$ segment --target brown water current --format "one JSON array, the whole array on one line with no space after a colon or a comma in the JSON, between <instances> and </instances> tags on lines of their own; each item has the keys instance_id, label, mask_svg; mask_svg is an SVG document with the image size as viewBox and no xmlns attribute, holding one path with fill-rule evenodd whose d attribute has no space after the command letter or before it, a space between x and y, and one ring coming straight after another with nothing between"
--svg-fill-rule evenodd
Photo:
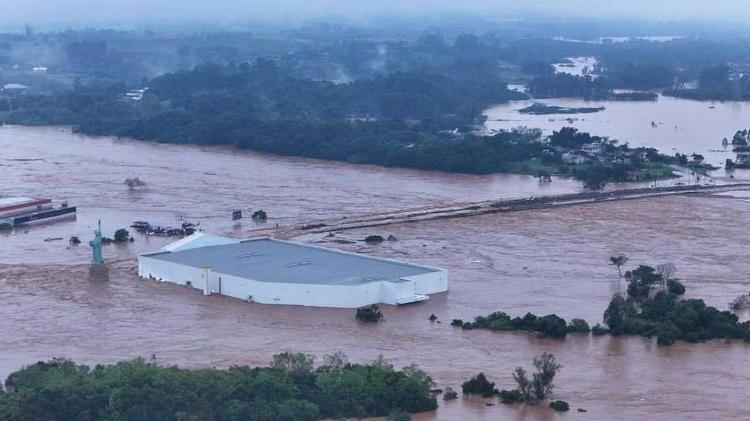
<instances>
[{"instance_id":1,"label":"brown water current","mask_svg":"<svg viewBox=\"0 0 750 421\"><path fill-rule=\"evenodd\" d=\"M89 254L87 246L65 249L67 241L44 243L45 238L77 236L89 239L98 219L102 219L104 234L111 237L116 229L129 226L134 220L145 220L155 224L176 226L178 213L187 214L190 220L213 232L240 235L260 226L245 219L241 225L230 222L232 209L243 209L248 217L250 209L265 209L269 215L268 224L289 224L330 217L407 208L433 204L572 192L583 189L578 181L556 178L553 183L540 183L534 177L506 174L480 176L382 168L373 166L357 166L325 161L270 156L226 148L206 148L74 135L68 129L3 126L0 132L0 196L50 197L79 207L78 217L74 224L53 224L42 229L18 230L9 235L0 233L0 263L21 263L44 262L64 263L85 262ZM152 237L140 237L129 247L109 246L105 253L112 257L122 258L159 248L170 240ZM147 182L147 186L131 192L124 184L125 178L136 176Z\"/></svg>"},{"instance_id":2,"label":"brown water current","mask_svg":"<svg viewBox=\"0 0 750 421\"><path fill-rule=\"evenodd\" d=\"M265 208L273 218L270 223L298 223L315 218L450 202L538 194L534 189L551 188L558 192L577 191L577 183L558 180L543 188L533 179L511 176L459 176L281 158L226 150L79 137L56 129L0 128L0 191L5 195L48 196L82 206L78 220L29 229L0 239L0 377L37 360L61 356L92 364L155 355L158 362L193 367L267 364L273 354L288 349L317 355L341 351L358 363L382 356L397 366L415 363L432 375L438 387L455 387L482 370L501 388L512 387L511 370L520 365L530 368L532 357L544 351L553 352L563 365L554 395L570 402L574 411L560 416L543 407L485 406L485 400L469 399L441 403L439 411L415 417L420 420L653 419L676 420L743 419L750 409L746 391L750 385L750 344L717 341L660 347L649 339L570 336L563 341L536 338L528 334L464 331L448 326L452 318L468 319L500 309L512 315L553 313L598 322L618 282L617 270L607 264L610 254L625 254L631 258L626 269L639 264L675 263L691 297L699 297L723 310L734 297L750 290L747 234L741 227L750 225L750 201L745 194L662 198L434 221L301 237L301 241L444 267L450 272L450 291L421 304L400 307L382 306L386 321L373 326L356 323L353 310L260 305L220 296L205 297L195 289L137 279L134 253L157 248L169 240L137 236L134 244L104 249L111 266L111 282L100 285L86 280L88 247L42 241L46 237L78 234L85 238L99 216L110 231L137 218L173 224L175 211L189 212L208 229L242 236L252 225L234 227L227 216L233 207ZM130 193L121 182L134 174L150 183L144 191ZM371 247L358 240L370 234L394 235L398 240ZM428 316L434 313L441 323L429 323ZM357 241L340 245L335 240Z\"/></svg>"}]
</instances>

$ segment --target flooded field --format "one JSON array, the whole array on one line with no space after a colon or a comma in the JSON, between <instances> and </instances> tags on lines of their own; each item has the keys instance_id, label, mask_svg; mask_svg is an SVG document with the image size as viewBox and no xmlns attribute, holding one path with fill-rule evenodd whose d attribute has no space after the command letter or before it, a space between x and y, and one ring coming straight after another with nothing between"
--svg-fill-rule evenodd
<instances>
[{"instance_id":1,"label":"flooded field","mask_svg":"<svg viewBox=\"0 0 750 421\"><path fill-rule=\"evenodd\" d=\"M593 57L570 57L567 62L552 64L556 72L570 74L576 76L583 76L590 75L594 78L596 78L597 74L590 74L594 69L598 61Z\"/></svg>"},{"instance_id":2,"label":"flooded field","mask_svg":"<svg viewBox=\"0 0 750 421\"><path fill-rule=\"evenodd\" d=\"M564 98L518 101L493 107L485 111L488 119L485 125L487 130L509 129L520 126L541 128L547 133L568 126L597 135L606 136L634 146L652 146L667 154L678 152L687 154L698 153L704 155L707 162L722 167L727 158L736 158L730 147L722 147L722 139L727 136L730 140L737 130L746 129L750 116L750 104L739 102L702 102L659 96L658 101L648 102L606 101L586 101L582 99ZM569 108L605 107L605 111L589 114L567 115L537 115L521 114L517 111L536 102ZM742 177L748 177L746 172Z\"/></svg>"},{"instance_id":3,"label":"flooded field","mask_svg":"<svg viewBox=\"0 0 750 421\"><path fill-rule=\"evenodd\" d=\"M37 360L61 356L92 364L153 355L160 363L197 367L268 363L273 354L288 349L318 355L342 351L353 361L369 361L381 355L399 367L414 362L431 374L439 387L459 385L482 370L501 388L513 387L511 373L516 366L530 367L532 357L544 351L553 352L564 366L557 382L556 396L570 402L573 412L559 416L544 408L485 407L485 401L465 399L444 403L436 413L418 415L419 420L466 420L583 418L593 420L630 419L695 420L741 418L750 410L745 391L750 384L750 344L715 342L658 347L646 338L570 337L564 341L541 339L526 334L460 330L448 326L452 318L467 319L499 309L513 315L530 312L582 318L596 324L617 287L617 270L606 263L612 254L625 254L631 259L627 266L673 262L691 297L700 297L723 310L735 296L750 291L747 235L740 227L750 224L750 202L743 192L712 197L672 197L424 222L340 233L331 238L309 235L301 241L438 266L450 271L450 291L421 304L402 307L384 306L385 322L373 326L356 323L353 310L259 305L219 296L204 297L198 290L137 279L134 254L159 247L170 239L137 236L134 244L104 248L111 263L111 282L99 285L86 280L88 247L42 241L48 237L77 234L86 239L97 218L102 218L106 233L138 219L175 224L175 212L186 212L211 231L242 235L256 226L246 221L236 228L228 218L233 208L267 209L272 223L289 224L323 217L418 206L448 201L465 201L539 194L541 188L561 193L580 190L578 183L561 180L542 186L532 178L502 175L482 177L441 174L282 158L225 150L81 137L55 129L4 127L0 129L0 191L4 195L49 196L81 206L79 219L0 237L0 377ZM393 235L399 240L377 246L333 244L334 239L358 240L370 234ZM145 190L130 192L122 183L127 176L138 176L150 183ZM429 323L428 316L434 313L442 323Z\"/></svg>"}]
</instances>

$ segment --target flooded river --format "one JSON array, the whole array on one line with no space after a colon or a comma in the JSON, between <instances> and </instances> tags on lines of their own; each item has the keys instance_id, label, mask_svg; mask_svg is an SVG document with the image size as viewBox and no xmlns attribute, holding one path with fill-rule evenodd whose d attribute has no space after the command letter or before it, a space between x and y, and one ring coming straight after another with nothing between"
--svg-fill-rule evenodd
<instances>
[{"instance_id":1,"label":"flooded river","mask_svg":"<svg viewBox=\"0 0 750 421\"><path fill-rule=\"evenodd\" d=\"M138 219L174 224L175 212L186 212L210 230L241 235L254 226L247 222L236 228L228 218L232 208L265 208L275 223L287 224L316 218L432 204L538 194L539 188L568 193L580 189L578 183L561 180L542 187L532 178L501 175L484 177L451 175L282 158L225 150L81 137L56 129L0 128L0 192L5 195L49 196L81 206L79 219L0 237L0 378L26 363L62 355L86 363L101 363L154 354L159 362L194 367L266 364L274 353L289 349L318 355L342 350L353 361L368 361L382 355L398 367L414 362L431 374L439 387L455 387L481 370L501 388L513 387L511 373L517 365L530 366L532 357L544 351L553 352L564 366L557 381L556 396L571 402L572 413L557 415L545 408L485 406L485 401L466 399L443 403L437 412L418 415L419 420L580 419L598 420L627 419L699 420L744 418L750 409L745 390L750 386L750 344L715 342L659 347L645 338L570 337L564 341L541 339L525 334L464 331L449 326L450 320L501 310L513 315L553 313L598 323L612 293L618 289L616 269L606 264L613 253L630 256L629 265L674 262L690 294L722 309L736 296L750 290L747 234L740 227L750 225L750 199L742 194L713 197L670 197L417 223L339 233L332 238L310 235L298 240L444 267L450 272L450 292L433 296L427 303L402 307L383 306L386 321L373 326L356 323L351 310L259 305L219 296L203 297L199 291L175 285L137 280L134 253L154 249L169 240L137 236L134 244L104 248L112 268L110 283L98 284L86 281L88 247L42 241L47 237L79 234L86 239L96 219L101 217L107 232ZM358 240L369 234L394 235L399 240L376 246L333 244L332 239ZM150 183L144 191L129 192L122 182L127 176L138 176ZM433 312L442 323L428 322Z\"/></svg>"},{"instance_id":2,"label":"flooded river","mask_svg":"<svg viewBox=\"0 0 750 421\"><path fill-rule=\"evenodd\" d=\"M226 148L208 148L81 136L59 128L32 128L0 126L0 196L48 197L80 208L75 223L49 225L46 229L18 230L9 235L0 233L0 263L66 263L85 262L89 255L88 247L67 247L67 240L72 234L84 239L89 239L98 219L102 220L104 234L111 237L116 229L129 226L134 220L145 220L154 224L177 226L179 214L213 232L242 236L249 230L264 226L244 219L241 224L232 223L231 216L233 209L243 209L247 218L252 210L263 209L270 215L267 223L282 225L353 214L393 210L434 204L573 192L583 190L580 182L568 179L556 179L551 183L540 183L534 177L504 174L479 176L349 165L335 162L270 156ZM133 257L135 253L157 249L170 240L156 237L138 236L136 243L128 247L109 245L104 253L116 258ZM127 177L137 177L147 182L147 186L131 191L123 184ZM44 238L64 238L60 241L44 242Z\"/></svg>"},{"instance_id":3,"label":"flooded river","mask_svg":"<svg viewBox=\"0 0 750 421\"><path fill-rule=\"evenodd\" d=\"M516 101L496 106L484 111L488 118L485 126L487 130L509 129L520 126L541 128L547 133L567 126L571 126L592 134L609 137L634 146L652 146L664 153L672 155L677 152L689 154L696 153L702 154L710 164L722 167L727 158L736 158L730 147L722 147L722 138L727 137L730 141L736 131L748 128L750 121L750 102L703 102L660 96L657 101L638 102L620 101L586 101L582 99L562 98L538 100ZM557 115L535 115L521 114L517 111L536 102L569 108L604 107L604 111L589 114Z\"/></svg>"}]
</instances>

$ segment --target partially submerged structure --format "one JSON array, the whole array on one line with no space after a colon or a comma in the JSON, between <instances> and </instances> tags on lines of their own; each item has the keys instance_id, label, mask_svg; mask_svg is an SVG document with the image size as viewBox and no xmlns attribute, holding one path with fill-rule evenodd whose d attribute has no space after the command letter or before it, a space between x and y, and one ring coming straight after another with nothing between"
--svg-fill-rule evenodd
<instances>
[{"instance_id":1,"label":"partially submerged structure","mask_svg":"<svg viewBox=\"0 0 750 421\"><path fill-rule=\"evenodd\" d=\"M241 240L199 232L169 245L156 252L139 255L139 276L189 286L203 290L205 295L220 294L261 303L350 308L379 303L390 304L403 304L427 300L428 295L447 291L447 271L438 268L357 254L287 241L265 238Z\"/></svg>"}]
</instances>

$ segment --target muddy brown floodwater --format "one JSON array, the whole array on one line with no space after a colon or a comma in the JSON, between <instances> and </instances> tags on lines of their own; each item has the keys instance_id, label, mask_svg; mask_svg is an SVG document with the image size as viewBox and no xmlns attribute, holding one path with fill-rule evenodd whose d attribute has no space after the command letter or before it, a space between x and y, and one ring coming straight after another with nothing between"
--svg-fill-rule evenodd
<instances>
[{"instance_id":1,"label":"muddy brown floodwater","mask_svg":"<svg viewBox=\"0 0 750 421\"><path fill-rule=\"evenodd\" d=\"M33 262L73 263L86 261L89 252L86 247L65 248L67 241L44 243L44 238L78 236L89 239L98 219L102 219L104 234L111 236L116 229L129 226L134 220L145 220L155 224L176 226L179 212L209 231L240 236L259 226L246 219L239 225L231 222L232 209L243 209L247 218L250 209L265 209L269 215L268 224L292 224L311 220L378 211L387 211L433 204L581 191L581 184L575 180L555 179L553 183L540 183L533 177L504 174L478 176L348 165L334 162L264 155L227 148L207 148L75 135L62 128L38 128L2 126L0 134L0 196L47 197L79 206L78 219L73 223L48 225L45 229L19 230L9 235L0 233L0 262L28 263ZM132 257L135 253L157 249L170 240L139 236L131 247L110 246L104 253L117 258ZM134 175L147 182L147 186L131 192L124 184L125 179Z\"/></svg>"},{"instance_id":2,"label":"muddy brown floodwater","mask_svg":"<svg viewBox=\"0 0 750 421\"><path fill-rule=\"evenodd\" d=\"M158 362L193 367L267 364L273 354L287 349L319 355L341 350L353 361L364 362L381 355L398 367L415 363L432 375L439 387L455 387L482 370L501 388L512 387L511 371L518 365L529 367L532 357L544 351L552 352L564 366L557 381L556 397L569 401L574 411L560 416L543 407L527 408L485 405L485 400L467 399L441 403L439 411L416 416L418 420L574 419L652 419L675 420L743 419L750 410L750 344L720 341L659 347L649 339L571 336L563 341L536 338L528 334L464 331L448 326L451 318L468 318L500 309L516 316L528 312L584 318L598 323L618 280L615 268L607 265L609 255L623 253L631 258L628 266L674 262L692 297L700 297L723 310L734 297L749 290L746 226L750 225L750 202L746 195L671 197L423 222L339 233L332 237L311 234L298 240L444 267L450 272L450 291L421 304L400 307L382 306L387 320L374 326L356 323L352 310L259 305L219 296L204 297L198 290L137 279L134 252L159 246L142 238L120 250L104 249L111 260L111 282L99 284L86 281L86 248L73 249L41 241L49 232L82 229L97 216L120 223L138 214L168 219L173 209L186 209L204 217L207 225L232 233L223 212L240 202L270 209L285 223L303 221L310 211L327 215L346 215L380 206L393 209L446 200L476 200L523 188L503 186L502 178L452 176L286 159L216 150L67 136L74 146L60 150L62 171L55 174L49 145L57 141L56 129L2 128L0 145L7 141L7 129L27 140L47 161L3 161L0 174L11 174L15 181L2 176L2 191L33 196L75 197L87 213L77 220L0 238L0 377L37 360L60 356L91 364L155 355ZM356 240L373 233L396 236L399 240L376 246L334 243L337 239ZM119 183L133 173L149 181L149 189L131 196ZM202 172L222 174L203 180ZM427 321L433 312L442 323Z\"/></svg>"}]
</instances>

